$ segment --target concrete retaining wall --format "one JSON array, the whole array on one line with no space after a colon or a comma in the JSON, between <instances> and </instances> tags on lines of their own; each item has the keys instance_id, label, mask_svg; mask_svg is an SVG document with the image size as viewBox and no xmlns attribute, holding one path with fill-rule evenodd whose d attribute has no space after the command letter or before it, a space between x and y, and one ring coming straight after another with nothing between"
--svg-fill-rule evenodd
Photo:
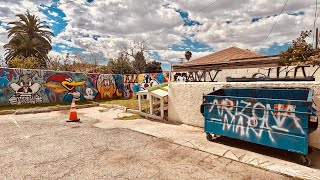
<instances>
[{"instance_id":1,"label":"concrete retaining wall","mask_svg":"<svg viewBox=\"0 0 320 180\"><path fill-rule=\"evenodd\" d=\"M280 67L268 67L254 68L232 69L214 70L210 71L190 72L175 72L172 74L174 82L226 82L226 77L236 78L240 78L245 77L249 78L256 77L268 77L273 78L278 77L282 78L287 77L300 77L313 76L315 79L315 81L320 81L320 70L319 66L308 66L304 67L294 66L284 66Z\"/></svg>"}]
</instances>

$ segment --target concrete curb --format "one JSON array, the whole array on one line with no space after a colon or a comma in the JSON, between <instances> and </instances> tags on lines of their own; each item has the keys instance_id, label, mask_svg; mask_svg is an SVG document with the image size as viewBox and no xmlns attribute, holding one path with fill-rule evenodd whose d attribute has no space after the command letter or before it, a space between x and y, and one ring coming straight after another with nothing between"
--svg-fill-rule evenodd
<instances>
[{"instance_id":1,"label":"concrete curb","mask_svg":"<svg viewBox=\"0 0 320 180\"><path fill-rule=\"evenodd\" d=\"M31 114L47 112L56 111L65 110L69 110L70 108L70 106L68 105L64 106L56 106L41 108L32 108L24 109L10 110L6 110L0 111L0 115L13 114L17 115L22 114ZM99 106L99 103L91 103L93 104L89 104L77 105L77 109L88 108L92 107L96 107Z\"/></svg>"},{"instance_id":2,"label":"concrete curb","mask_svg":"<svg viewBox=\"0 0 320 180\"><path fill-rule=\"evenodd\" d=\"M24 109L10 110L6 110L0 111L0 115L15 114L15 115L26 114L33 114L47 112L58 111L65 110L69 110L70 108L69 104L64 106L56 106L41 108L32 108ZM114 108L126 111L131 113L138 114L139 112L138 110L130 109L126 107L120 105L114 104L107 104L91 103L93 104L89 104L77 105L77 109L87 108L101 106L101 107L110 108Z\"/></svg>"},{"instance_id":3,"label":"concrete curb","mask_svg":"<svg viewBox=\"0 0 320 180\"><path fill-rule=\"evenodd\" d=\"M14 110L2 110L4 111L0 111L0 115L13 114L17 111Z\"/></svg>"}]
</instances>

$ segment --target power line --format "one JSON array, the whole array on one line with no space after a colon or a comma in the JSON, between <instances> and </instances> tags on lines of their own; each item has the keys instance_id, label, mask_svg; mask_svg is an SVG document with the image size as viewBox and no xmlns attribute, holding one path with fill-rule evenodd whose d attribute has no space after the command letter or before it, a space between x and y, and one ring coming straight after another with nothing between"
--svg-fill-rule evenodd
<instances>
[{"instance_id":1,"label":"power line","mask_svg":"<svg viewBox=\"0 0 320 180\"><path fill-rule=\"evenodd\" d=\"M184 20L180 20L180 21L175 24L174 24L159 32L147 39L141 42L144 42L142 43L149 41L149 40L154 38L154 37L159 35L168 30L176 26L182 22L184 22ZM193 14L197 14L213 5L219 2L220 1L222 0L217 0L213 2L200 9Z\"/></svg>"},{"instance_id":2,"label":"power line","mask_svg":"<svg viewBox=\"0 0 320 180\"><path fill-rule=\"evenodd\" d=\"M280 13L277 18L275 22L272 26L272 27L269 32L266 38L265 38L263 42L260 46L261 48L265 43L266 41L269 37L275 26L278 21L280 16L283 12L288 2L288 0L286 0L286 1L282 8Z\"/></svg>"},{"instance_id":3,"label":"power line","mask_svg":"<svg viewBox=\"0 0 320 180\"><path fill-rule=\"evenodd\" d=\"M314 44L315 32L315 28L317 17L317 3L318 5L317 0L316 1L315 14L314 20L313 31L313 39L312 43Z\"/></svg>"}]
</instances>

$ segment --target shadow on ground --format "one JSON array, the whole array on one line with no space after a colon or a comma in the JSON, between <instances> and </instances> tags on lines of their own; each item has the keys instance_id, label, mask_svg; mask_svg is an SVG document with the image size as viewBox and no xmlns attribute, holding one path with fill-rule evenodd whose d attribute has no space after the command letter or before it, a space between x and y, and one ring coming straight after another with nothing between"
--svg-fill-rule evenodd
<instances>
[{"instance_id":1,"label":"shadow on ground","mask_svg":"<svg viewBox=\"0 0 320 180\"><path fill-rule=\"evenodd\" d=\"M231 138L223 136L221 136L214 139L213 138L213 142L208 142L211 143L217 143L232 147L241 149L261 154L291 162L299 164L299 160L300 154L291 152L284 150L279 149L261 145L241 140ZM310 168L320 169L320 150L315 148L312 148L312 153L307 156L312 160Z\"/></svg>"}]
</instances>

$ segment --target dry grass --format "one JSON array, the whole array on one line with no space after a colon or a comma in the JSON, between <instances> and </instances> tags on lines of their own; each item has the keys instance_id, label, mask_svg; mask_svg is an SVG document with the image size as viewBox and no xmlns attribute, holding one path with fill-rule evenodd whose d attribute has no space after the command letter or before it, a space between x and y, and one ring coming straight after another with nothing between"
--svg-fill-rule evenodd
<instances>
[{"instance_id":1,"label":"dry grass","mask_svg":"<svg viewBox=\"0 0 320 180\"><path fill-rule=\"evenodd\" d=\"M102 103L107 104L114 104L126 107L130 109L138 110L139 106L138 108L138 100L134 98L130 99L117 99L109 100ZM142 102L142 109L146 108L148 107L148 103L149 103L147 100L143 99Z\"/></svg>"},{"instance_id":2,"label":"dry grass","mask_svg":"<svg viewBox=\"0 0 320 180\"><path fill-rule=\"evenodd\" d=\"M140 119L141 117L141 116L137 114L133 114L135 115L126 116L119 118L115 118L115 120L131 120Z\"/></svg>"}]
</instances>

